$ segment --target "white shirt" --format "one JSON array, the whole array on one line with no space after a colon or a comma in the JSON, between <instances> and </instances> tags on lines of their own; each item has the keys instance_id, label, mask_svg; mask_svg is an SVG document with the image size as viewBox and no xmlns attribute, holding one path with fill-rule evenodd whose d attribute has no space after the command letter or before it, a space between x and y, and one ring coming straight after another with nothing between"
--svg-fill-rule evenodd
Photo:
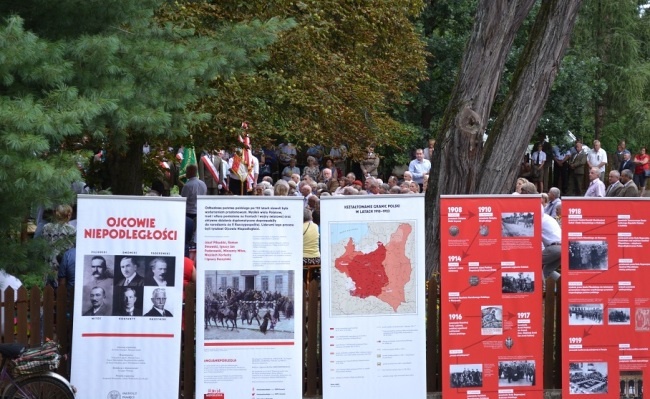
<instances>
[{"instance_id":1,"label":"white shirt","mask_svg":"<svg viewBox=\"0 0 650 399\"><path fill-rule=\"evenodd\" d=\"M409 162L409 170L410 171L414 181L419 184L423 184L423 178L424 174L429 173L431 168L431 164L429 160L423 159L421 162L416 159Z\"/></svg>"},{"instance_id":2,"label":"white shirt","mask_svg":"<svg viewBox=\"0 0 650 399\"><path fill-rule=\"evenodd\" d=\"M587 153L587 159L590 167L599 167L600 171L601 173L605 172L605 166L608 162L607 158L607 154L601 147L597 152L594 148ZM604 162L604 166L597 166L603 162Z\"/></svg>"},{"instance_id":3,"label":"white shirt","mask_svg":"<svg viewBox=\"0 0 650 399\"><path fill-rule=\"evenodd\" d=\"M589 186L585 194L585 197L605 197L606 192L604 183L598 178L596 178L590 182Z\"/></svg>"},{"instance_id":4,"label":"white shirt","mask_svg":"<svg viewBox=\"0 0 650 399\"><path fill-rule=\"evenodd\" d=\"M542 213L542 243L544 247L548 246L554 243L560 243L562 234L561 229L555 218L552 217L545 213Z\"/></svg>"},{"instance_id":5,"label":"white shirt","mask_svg":"<svg viewBox=\"0 0 650 399\"><path fill-rule=\"evenodd\" d=\"M533 153L532 158L533 164L536 165L540 165L544 162L546 161L546 156L545 152L541 151L536 151L538 152Z\"/></svg>"}]
</instances>

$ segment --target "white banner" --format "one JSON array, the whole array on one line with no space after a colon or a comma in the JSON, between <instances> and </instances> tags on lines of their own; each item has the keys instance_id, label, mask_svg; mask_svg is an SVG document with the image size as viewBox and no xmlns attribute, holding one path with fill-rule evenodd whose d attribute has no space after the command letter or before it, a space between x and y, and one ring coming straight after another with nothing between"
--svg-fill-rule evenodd
<instances>
[{"instance_id":1,"label":"white banner","mask_svg":"<svg viewBox=\"0 0 650 399\"><path fill-rule=\"evenodd\" d=\"M197 263L200 267L197 277L197 305L197 315L196 338L196 397L205 399L298 398L302 396L302 246L303 204L301 197L268 197L198 196Z\"/></svg>"},{"instance_id":2,"label":"white banner","mask_svg":"<svg viewBox=\"0 0 650 399\"><path fill-rule=\"evenodd\" d=\"M321 250L322 352L323 398L376 398L426 398L424 216L424 197L420 195L355 196L324 197L321 201Z\"/></svg>"},{"instance_id":3,"label":"white banner","mask_svg":"<svg viewBox=\"0 0 650 399\"><path fill-rule=\"evenodd\" d=\"M71 383L78 388L77 399L119 398L124 399L145 399L157 397L178 397L179 379L185 225L185 198L174 198L79 195L78 201L75 299Z\"/></svg>"}]
</instances>

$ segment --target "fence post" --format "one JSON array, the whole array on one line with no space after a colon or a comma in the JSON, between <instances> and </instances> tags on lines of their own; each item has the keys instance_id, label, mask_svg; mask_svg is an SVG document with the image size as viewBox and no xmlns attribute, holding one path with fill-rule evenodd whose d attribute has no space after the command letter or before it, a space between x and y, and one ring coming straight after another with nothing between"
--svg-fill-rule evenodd
<instances>
[{"instance_id":1,"label":"fence post","mask_svg":"<svg viewBox=\"0 0 650 399\"><path fill-rule=\"evenodd\" d=\"M30 347L34 347L40 345L41 341L40 337L41 327L41 290L37 286L33 286L30 291L29 302L29 330L30 334L29 345Z\"/></svg>"},{"instance_id":2,"label":"fence post","mask_svg":"<svg viewBox=\"0 0 650 399\"><path fill-rule=\"evenodd\" d=\"M196 349L195 330L198 324L195 320L196 308L196 287L192 282L184 288L185 292L184 325L185 330L182 335L183 339L182 346L184 350L182 349L183 365L182 375L184 398L193 398L195 395L195 359Z\"/></svg>"},{"instance_id":3,"label":"fence post","mask_svg":"<svg viewBox=\"0 0 650 399\"><path fill-rule=\"evenodd\" d=\"M54 313L55 309L54 296L54 291L52 287L48 285L44 288L43 293L44 296L43 301L42 316L43 314L43 336L39 337L40 342L46 338L54 339Z\"/></svg>"},{"instance_id":4,"label":"fence post","mask_svg":"<svg viewBox=\"0 0 650 399\"><path fill-rule=\"evenodd\" d=\"M543 342L544 348L543 357L544 361L543 376L543 389L552 389L554 384L554 366L553 358L555 341L554 337L556 317L555 316L555 309L556 305L555 300L555 280L550 277L546 280L546 288L544 300L544 309Z\"/></svg>"},{"instance_id":5,"label":"fence post","mask_svg":"<svg viewBox=\"0 0 650 399\"><path fill-rule=\"evenodd\" d=\"M17 321L16 325L17 341L25 346L29 345L28 339L27 328L28 307L27 296L27 291L25 287L21 286L18 290L18 300L16 304L16 313Z\"/></svg>"},{"instance_id":6,"label":"fence post","mask_svg":"<svg viewBox=\"0 0 650 399\"><path fill-rule=\"evenodd\" d=\"M556 316L555 333L555 355L552 359L554 365L555 373L554 381L555 385L554 388L559 389L562 387L562 343L561 339L562 329L562 322L560 316L562 312L561 277L556 281L554 290L555 294L555 312ZM549 358L547 361L552 361Z\"/></svg>"},{"instance_id":7,"label":"fence post","mask_svg":"<svg viewBox=\"0 0 650 399\"><path fill-rule=\"evenodd\" d=\"M438 279L434 275L428 280L426 322L426 351L427 377L427 392L436 392L441 389L440 382L439 368L441 360L439 350L438 327L440 324L440 314L438 308L439 291Z\"/></svg>"},{"instance_id":8,"label":"fence post","mask_svg":"<svg viewBox=\"0 0 650 399\"><path fill-rule=\"evenodd\" d=\"M314 396L317 394L318 380L318 360L317 356L318 348L318 335L319 295L320 285L318 280L312 280L309 284L309 297L307 313L308 313L307 320L307 387L306 396Z\"/></svg>"},{"instance_id":9,"label":"fence post","mask_svg":"<svg viewBox=\"0 0 650 399\"><path fill-rule=\"evenodd\" d=\"M15 310L15 290L10 286L4 291L4 328L3 335L5 343L14 343L16 339L14 331L15 322L14 324Z\"/></svg>"}]
</instances>

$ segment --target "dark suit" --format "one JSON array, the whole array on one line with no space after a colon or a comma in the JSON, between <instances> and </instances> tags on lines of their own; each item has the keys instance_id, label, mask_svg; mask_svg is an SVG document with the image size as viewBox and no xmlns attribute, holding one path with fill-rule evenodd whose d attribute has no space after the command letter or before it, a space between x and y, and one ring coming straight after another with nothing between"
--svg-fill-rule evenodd
<instances>
[{"instance_id":1,"label":"dark suit","mask_svg":"<svg viewBox=\"0 0 650 399\"><path fill-rule=\"evenodd\" d=\"M587 162L587 157L586 152L582 151L579 153L575 154L570 157L568 161L569 165L569 178L570 186L568 191L573 194L579 196L584 196L584 191L583 184L584 180L585 166Z\"/></svg>"},{"instance_id":2,"label":"dark suit","mask_svg":"<svg viewBox=\"0 0 650 399\"><path fill-rule=\"evenodd\" d=\"M628 160L626 161L621 161L621 163L618 169L619 173L621 173L624 169L628 169L629 170L634 174L635 170L635 166L634 162L631 161L633 160Z\"/></svg>"},{"instance_id":3,"label":"dark suit","mask_svg":"<svg viewBox=\"0 0 650 399\"><path fill-rule=\"evenodd\" d=\"M110 310L110 306L106 304L103 304L96 313L93 313L93 308L91 307L90 309L83 313L83 316L110 316L111 314Z\"/></svg>"},{"instance_id":4,"label":"dark suit","mask_svg":"<svg viewBox=\"0 0 650 399\"><path fill-rule=\"evenodd\" d=\"M618 197L638 197L639 195L637 187L635 183L631 180L629 182L624 185L623 189L618 193Z\"/></svg>"},{"instance_id":5,"label":"dark suit","mask_svg":"<svg viewBox=\"0 0 650 399\"><path fill-rule=\"evenodd\" d=\"M623 189L623 184L619 181L617 181L609 186L607 189L606 193L606 197L615 197L619 196L619 194Z\"/></svg>"},{"instance_id":6,"label":"dark suit","mask_svg":"<svg viewBox=\"0 0 650 399\"><path fill-rule=\"evenodd\" d=\"M153 277L154 276L146 276L144 280L144 285L147 286L159 286L159 285ZM171 285L170 282L166 280L164 281L167 281L167 285L165 286L173 286L173 282Z\"/></svg>"},{"instance_id":7,"label":"dark suit","mask_svg":"<svg viewBox=\"0 0 650 399\"><path fill-rule=\"evenodd\" d=\"M339 186L338 180L337 180L334 178L333 178L328 181L323 181L327 186L327 191L330 193L334 193Z\"/></svg>"},{"instance_id":8,"label":"dark suit","mask_svg":"<svg viewBox=\"0 0 650 399\"><path fill-rule=\"evenodd\" d=\"M144 284L144 278L136 273L128 285L132 287L137 286L137 287L145 285ZM122 279L118 281L118 286L125 286L126 278L122 278Z\"/></svg>"},{"instance_id":9,"label":"dark suit","mask_svg":"<svg viewBox=\"0 0 650 399\"><path fill-rule=\"evenodd\" d=\"M142 316L142 310L141 310L136 307L135 309L134 307L133 314L131 315L127 314L127 312L122 308L115 312L114 315L119 316Z\"/></svg>"},{"instance_id":10,"label":"dark suit","mask_svg":"<svg viewBox=\"0 0 650 399\"><path fill-rule=\"evenodd\" d=\"M208 165L207 167L201 158L198 165L199 179L201 180L206 184L207 190L207 195L218 195L218 185L219 183L215 181L210 171ZM217 172L219 179L222 180L223 176L220 176L222 165L222 159L217 155L213 155L209 154L205 156L207 156L212 162Z\"/></svg>"},{"instance_id":11,"label":"dark suit","mask_svg":"<svg viewBox=\"0 0 650 399\"><path fill-rule=\"evenodd\" d=\"M168 310L164 309L163 313L165 314L163 315L161 315L161 314L157 309L153 308L143 316L152 317L173 317L173 315Z\"/></svg>"}]
</instances>

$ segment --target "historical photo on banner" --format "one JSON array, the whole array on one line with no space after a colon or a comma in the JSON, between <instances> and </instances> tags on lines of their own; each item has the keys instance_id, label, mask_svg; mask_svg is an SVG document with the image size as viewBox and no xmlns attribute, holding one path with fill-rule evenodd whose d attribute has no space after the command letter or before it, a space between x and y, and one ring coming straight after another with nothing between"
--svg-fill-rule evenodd
<instances>
[{"instance_id":1,"label":"historical photo on banner","mask_svg":"<svg viewBox=\"0 0 650 399\"><path fill-rule=\"evenodd\" d=\"M650 296L646 285L650 278L650 232L647 227L650 216L650 202L644 198L565 198L562 205L563 234L561 286L562 294L561 322L562 334L562 395L573 398L613 398L641 399L649 371L648 365L650 349Z\"/></svg>"},{"instance_id":2,"label":"historical photo on banner","mask_svg":"<svg viewBox=\"0 0 650 399\"><path fill-rule=\"evenodd\" d=\"M405 196L382 195L357 197L326 197L321 199L321 282L323 362L323 396L341 398L393 398L397 397L426 398L424 236L424 197L419 195Z\"/></svg>"},{"instance_id":3,"label":"historical photo on banner","mask_svg":"<svg viewBox=\"0 0 650 399\"><path fill-rule=\"evenodd\" d=\"M516 397L543 398L542 369L542 291L543 287L542 274L541 200L539 196L441 196L441 304L442 378L443 398L483 398L508 399ZM553 218L549 223L557 223Z\"/></svg>"},{"instance_id":4,"label":"historical photo on banner","mask_svg":"<svg viewBox=\"0 0 650 399\"><path fill-rule=\"evenodd\" d=\"M263 197L199 196L197 220L197 263L200 267L197 276L197 316L196 391L197 397L238 399L263 398L296 398L302 396L302 312L303 294L302 255L304 206L301 197Z\"/></svg>"},{"instance_id":5,"label":"historical photo on banner","mask_svg":"<svg viewBox=\"0 0 650 399\"><path fill-rule=\"evenodd\" d=\"M179 359L182 309L182 281L185 228L185 200L180 198L99 196L81 195L78 199L78 212L75 271L75 288L73 346L71 381L78 389L77 398L90 399L113 397L144 399L155 397L178 396L179 361L169 359Z\"/></svg>"}]
</instances>

